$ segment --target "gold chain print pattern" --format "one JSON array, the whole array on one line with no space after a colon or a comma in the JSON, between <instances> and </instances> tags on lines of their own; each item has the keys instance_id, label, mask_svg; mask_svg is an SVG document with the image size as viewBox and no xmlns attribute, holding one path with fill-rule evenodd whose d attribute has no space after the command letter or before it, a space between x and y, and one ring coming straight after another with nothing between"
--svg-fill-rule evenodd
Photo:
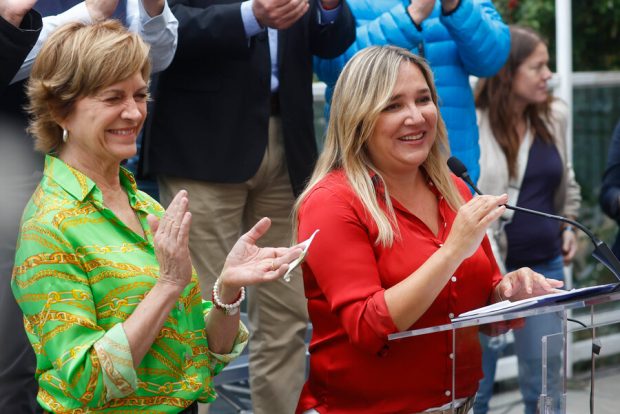
<instances>
[{"instance_id":1,"label":"gold chain print pattern","mask_svg":"<svg viewBox=\"0 0 620 414\"><path fill-rule=\"evenodd\" d=\"M146 194L139 192L130 173L122 169L120 178L149 240L133 232L104 207L100 191L91 180L54 157L47 156L44 177L24 213L12 281L12 289L23 312L28 335L37 356L37 372L40 388L38 397L44 409L52 412L77 414L91 412L127 413L146 408L153 413L173 413L195 401L211 402L216 396L211 383L212 377L241 352L247 341L247 331L241 327L233 352L227 356L209 353L204 327L205 309L210 310L210 304L203 305L196 274L171 312L151 348L139 366L134 369L130 351L122 325L157 281L159 269L146 219L147 214L163 215L164 210Z\"/></svg>"}]
</instances>

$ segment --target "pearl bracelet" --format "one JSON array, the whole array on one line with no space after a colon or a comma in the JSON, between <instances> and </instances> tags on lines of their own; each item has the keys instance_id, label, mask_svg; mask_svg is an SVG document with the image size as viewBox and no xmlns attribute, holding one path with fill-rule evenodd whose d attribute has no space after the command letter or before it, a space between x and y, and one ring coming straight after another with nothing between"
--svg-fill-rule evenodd
<instances>
[{"instance_id":1,"label":"pearl bracelet","mask_svg":"<svg viewBox=\"0 0 620 414\"><path fill-rule=\"evenodd\" d=\"M245 298L245 288L241 287L239 294L234 302L230 304L223 303L219 295L219 290L220 278L218 278L215 283L213 287L212 294L212 300L214 305L216 309L223 311L226 315L230 316L235 315L239 312L239 308L242 302Z\"/></svg>"}]
</instances>

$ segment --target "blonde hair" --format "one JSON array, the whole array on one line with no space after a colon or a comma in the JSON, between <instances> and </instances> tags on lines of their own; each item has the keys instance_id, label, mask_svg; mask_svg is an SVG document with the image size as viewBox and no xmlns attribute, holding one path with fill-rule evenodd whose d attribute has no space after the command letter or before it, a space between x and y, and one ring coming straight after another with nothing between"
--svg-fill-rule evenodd
<instances>
[{"instance_id":1,"label":"blonde hair","mask_svg":"<svg viewBox=\"0 0 620 414\"><path fill-rule=\"evenodd\" d=\"M126 79L139 71L146 83L150 75L149 47L137 34L129 32L119 21L109 20L95 24L71 23L61 27L50 36L36 58L27 87L27 94L29 98L28 111L32 117L28 131L35 137L35 148L44 153L56 151L63 145L62 130L57 121L65 119L71 112L77 100L82 97L94 95L103 88Z\"/></svg>"},{"instance_id":2,"label":"blonde hair","mask_svg":"<svg viewBox=\"0 0 620 414\"><path fill-rule=\"evenodd\" d=\"M422 73L430 90L434 104L438 106L438 98L431 70L424 60L404 49L392 46L373 46L360 51L346 64L336 84L331 105L330 119L326 135L325 146L307 186L296 202L293 213L297 223L299 208L314 186L333 170L342 169L346 175L350 185L378 227L378 235L376 243L388 247L392 245L398 232L398 226L387 186L380 171L373 164L367 152L367 143L373 133L377 119L390 100L398 77L401 65L407 63L416 65ZM450 207L456 211L463 201L451 178L446 163L449 152L446 128L440 114L438 113L436 138L428 156L422 166L427 175L447 201ZM376 173L376 179L383 185L385 196L385 211L381 208L370 172Z\"/></svg>"}]
</instances>

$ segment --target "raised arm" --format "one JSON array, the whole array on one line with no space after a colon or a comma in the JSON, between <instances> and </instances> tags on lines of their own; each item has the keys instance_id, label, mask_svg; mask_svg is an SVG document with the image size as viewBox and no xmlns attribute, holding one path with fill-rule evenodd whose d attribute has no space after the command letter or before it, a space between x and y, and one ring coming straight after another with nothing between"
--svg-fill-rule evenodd
<instances>
[{"instance_id":1,"label":"raised arm","mask_svg":"<svg viewBox=\"0 0 620 414\"><path fill-rule=\"evenodd\" d=\"M457 45L456 50L467 72L478 77L486 77L494 75L504 64L510 51L510 36L508 27L503 21L490 0L460 0L458 5L449 12L442 11L440 21L446 28Z\"/></svg>"},{"instance_id":2,"label":"raised arm","mask_svg":"<svg viewBox=\"0 0 620 414\"><path fill-rule=\"evenodd\" d=\"M314 58L314 68L320 80L333 87L343 67L353 55L363 48L373 45L391 44L408 49L416 48L423 38L414 25L403 2L396 2L394 6L380 14L375 19L357 23L355 40L347 50L340 56L330 59ZM371 0L359 0L355 7L357 15L364 16L374 13L374 7Z\"/></svg>"},{"instance_id":3,"label":"raised arm","mask_svg":"<svg viewBox=\"0 0 620 414\"><path fill-rule=\"evenodd\" d=\"M178 22L164 1L162 10L159 15L151 16L147 10L146 6L154 2L159 2L163 0L127 0L126 18L129 30L140 34L151 47L150 54L153 64L153 72L161 71L167 67L174 57L177 41L177 30ZM56 29L64 24L71 22L81 22L87 24L111 17L118 4L118 0L89 0L82 2L58 15L44 17L41 33L35 45L27 56L12 82L16 82L25 79L29 76L35 60L43 44ZM159 8L149 6L149 10L155 11Z\"/></svg>"},{"instance_id":4,"label":"raised arm","mask_svg":"<svg viewBox=\"0 0 620 414\"><path fill-rule=\"evenodd\" d=\"M42 27L41 16L35 11L31 9L36 0L2 0L0 6L0 93L13 77L18 70L29 51L34 45Z\"/></svg>"},{"instance_id":5,"label":"raised arm","mask_svg":"<svg viewBox=\"0 0 620 414\"><path fill-rule=\"evenodd\" d=\"M165 0L128 0L127 7L127 23L130 30L140 34L144 41L150 45L150 56L152 61L153 73L162 71L168 67L173 59L177 48L178 36L178 22Z\"/></svg>"}]
</instances>

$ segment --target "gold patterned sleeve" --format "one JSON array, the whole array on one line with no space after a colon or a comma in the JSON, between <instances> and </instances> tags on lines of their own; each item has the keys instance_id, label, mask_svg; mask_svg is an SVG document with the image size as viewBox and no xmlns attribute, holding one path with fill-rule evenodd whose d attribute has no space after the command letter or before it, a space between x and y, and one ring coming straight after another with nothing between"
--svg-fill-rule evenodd
<instances>
[{"instance_id":1,"label":"gold patterned sleeve","mask_svg":"<svg viewBox=\"0 0 620 414\"><path fill-rule=\"evenodd\" d=\"M227 354L219 354L209 351L210 358L209 359L209 367L213 377L223 370L230 362L238 357L243 351L247 345L249 337L249 333L244 324L240 320L239 325L239 329L232 348L231 352ZM209 301L203 301L203 313L205 318L212 309L214 305Z\"/></svg>"},{"instance_id":2,"label":"gold patterned sleeve","mask_svg":"<svg viewBox=\"0 0 620 414\"><path fill-rule=\"evenodd\" d=\"M88 264L74 249L68 236L52 223L30 220L23 223L17 246L15 265L11 285L16 299L24 314L27 333L37 356L37 371L40 387L39 397L47 401L62 402L62 408L87 407L97 407L113 398L130 393L136 388L136 374L126 352L127 340L119 323L107 331L98 324L96 305L93 298L87 270Z\"/></svg>"},{"instance_id":3,"label":"gold patterned sleeve","mask_svg":"<svg viewBox=\"0 0 620 414\"><path fill-rule=\"evenodd\" d=\"M106 389L106 401L128 395L135 391L138 381L136 372L134 368L130 346L121 322L118 323L104 335L101 339L94 343L94 347L101 364L103 371L103 379Z\"/></svg>"}]
</instances>

